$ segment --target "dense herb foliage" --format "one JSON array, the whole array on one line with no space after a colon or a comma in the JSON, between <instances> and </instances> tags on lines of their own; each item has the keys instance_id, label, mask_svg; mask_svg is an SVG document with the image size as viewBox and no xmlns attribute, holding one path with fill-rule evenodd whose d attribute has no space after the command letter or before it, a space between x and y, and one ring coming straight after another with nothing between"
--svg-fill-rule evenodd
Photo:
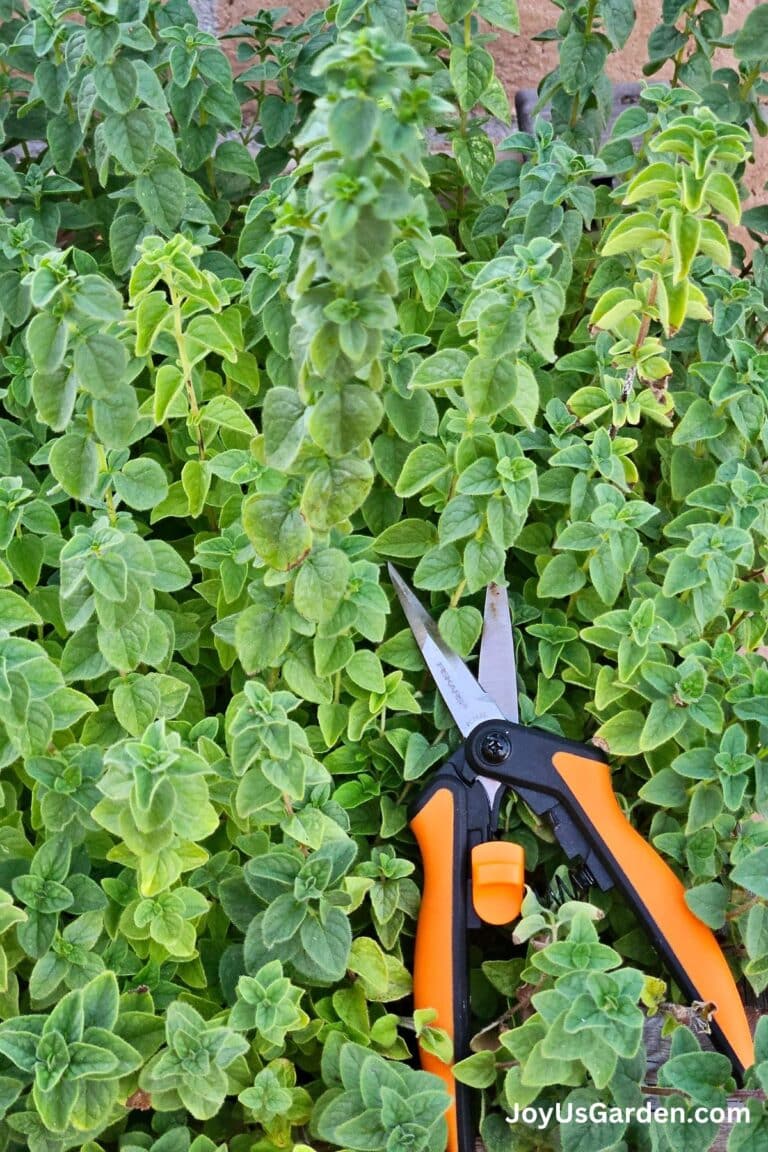
<instances>
[{"instance_id":1,"label":"dense herb foliage","mask_svg":"<svg viewBox=\"0 0 768 1152\"><path fill-rule=\"evenodd\" d=\"M0 1113L0 1149L40 1152L271 1152L339 1147L367 1152L441 1152L446 1138L442 1084L412 1066L416 1037L445 1058L451 1046L428 1009L409 1016L410 966L420 881L406 804L457 739L387 583L385 561L396 559L430 603L447 642L468 655L479 636L485 582L508 579L518 635L522 720L606 748L630 819L684 877L692 910L719 933L735 968L758 993L768 987L768 670L758 650L766 632L768 535L768 262L759 242L750 256L734 238L734 225L768 230L764 206L741 215L741 183L762 118L768 68L768 4L757 5L739 34L722 35L728 0L667 0L649 44L648 76L672 60L672 85L653 82L604 139L611 94L603 66L634 25L632 0L557 0L559 65L540 85L551 117L506 139L497 158L482 116L510 117L488 46L497 29L518 30L514 0L343 0L291 27L283 9L261 10L233 31L241 74L183 0L0 1L0 396ZM625 906L611 894L547 910L530 890L519 921L492 953L472 952L476 1047L456 1073L483 1093L482 1134L488 1149L654 1150L712 1145L718 1125L511 1129L503 1117L516 1103L640 1103L646 1068L642 1022L676 996ZM678 1025L661 1081L675 1104L722 1103L733 1084L727 1062ZM550 876L561 858L549 830L512 796L503 810L504 834L525 845L529 880ZM731 1152L765 1145L768 1032L761 1026L748 1084L752 1121L730 1135ZM437 130L449 151L431 154L427 138ZM731 64L713 70L714 49L727 48Z\"/></svg>"}]
</instances>

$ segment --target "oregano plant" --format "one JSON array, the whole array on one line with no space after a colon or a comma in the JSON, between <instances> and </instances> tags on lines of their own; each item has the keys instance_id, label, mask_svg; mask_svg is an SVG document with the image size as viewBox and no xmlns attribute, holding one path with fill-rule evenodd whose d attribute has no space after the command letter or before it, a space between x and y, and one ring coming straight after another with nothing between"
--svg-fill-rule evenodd
<instances>
[{"instance_id":1,"label":"oregano plant","mask_svg":"<svg viewBox=\"0 0 768 1152\"><path fill-rule=\"evenodd\" d=\"M556 0L550 11L558 65L540 78L533 129L518 132L493 61L497 32L520 32L514 0L340 0L298 22L284 8L260 9L220 36L202 29L187 0L0 1L0 1147L7 1152L327 1152L441 1152L447 1141L445 1086L416 1065L417 1043L445 1061L456 1054L432 1007L413 1012L411 972L422 876L407 805L459 741L390 588L386 561L403 566L455 650L469 658L480 635L485 584L506 582L516 626L521 721L603 748L627 817L681 876L691 910L713 929L750 1000L768 989L768 775L766 771L768 494L766 205L743 208L746 174L767 127L768 4L755 4L740 30L724 33L729 0L665 0L647 46L642 96L611 125L610 57L627 43L636 15L632 0ZM616 894L572 891L549 828L512 795L501 808L501 834L524 845L528 890L517 922L471 941L472 1046L454 1071L474 1091L484 1147L655 1152L725 1139L730 1152L762 1147L768 1132L766 1023L756 1026L756 1061L740 1091L750 1117L726 1136L715 1123L509 1126L513 1110L533 1104L636 1105L656 1091L688 1111L735 1096L729 1062L706 1046L707 1006L687 1005ZM655 1081L647 1044L654 1018L672 1044ZM486 128L491 116L510 128L497 148Z\"/></svg>"}]
</instances>

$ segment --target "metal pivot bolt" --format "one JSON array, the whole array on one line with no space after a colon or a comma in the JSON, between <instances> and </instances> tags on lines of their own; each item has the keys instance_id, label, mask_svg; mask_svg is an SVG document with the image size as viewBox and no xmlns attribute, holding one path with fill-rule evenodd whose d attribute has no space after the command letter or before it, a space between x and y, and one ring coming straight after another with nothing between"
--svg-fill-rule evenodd
<instances>
[{"instance_id":1,"label":"metal pivot bolt","mask_svg":"<svg viewBox=\"0 0 768 1152\"><path fill-rule=\"evenodd\" d=\"M480 748L480 753L486 762L492 764L501 764L508 758L511 752L510 742L505 734L500 731L491 731L484 736Z\"/></svg>"}]
</instances>

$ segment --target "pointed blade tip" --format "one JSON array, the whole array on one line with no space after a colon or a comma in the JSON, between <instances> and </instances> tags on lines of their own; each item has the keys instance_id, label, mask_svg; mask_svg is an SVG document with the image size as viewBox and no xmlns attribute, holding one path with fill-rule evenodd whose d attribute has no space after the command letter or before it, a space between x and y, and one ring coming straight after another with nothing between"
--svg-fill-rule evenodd
<instances>
[{"instance_id":1,"label":"pointed blade tip","mask_svg":"<svg viewBox=\"0 0 768 1152\"><path fill-rule=\"evenodd\" d=\"M519 724L519 709L513 631L507 585L493 582L487 586L479 660L478 679L484 689L501 709L506 718Z\"/></svg>"},{"instance_id":2,"label":"pointed blade tip","mask_svg":"<svg viewBox=\"0 0 768 1152\"><path fill-rule=\"evenodd\" d=\"M401 604L405 605L405 599L408 597L410 590L396 567L391 562L387 562L387 566L390 579L394 589L397 594Z\"/></svg>"},{"instance_id":3,"label":"pointed blade tip","mask_svg":"<svg viewBox=\"0 0 768 1152\"><path fill-rule=\"evenodd\" d=\"M399 574L393 565L388 564L391 577L413 635L439 692L460 731L466 737L477 724L484 720L504 718L497 703L490 698L455 651L448 646L440 634L438 626L419 599Z\"/></svg>"}]
</instances>

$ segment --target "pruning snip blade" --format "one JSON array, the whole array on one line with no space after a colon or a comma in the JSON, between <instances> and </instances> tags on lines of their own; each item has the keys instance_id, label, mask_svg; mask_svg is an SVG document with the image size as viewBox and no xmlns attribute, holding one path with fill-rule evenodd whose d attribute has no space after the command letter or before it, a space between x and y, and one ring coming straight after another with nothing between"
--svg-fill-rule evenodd
<instances>
[{"instance_id":1,"label":"pruning snip blade","mask_svg":"<svg viewBox=\"0 0 768 1152\"><path fill-rule=\"evenodd\" d=\"M479 656L479 683L500 708L504 718L519 724L519 711L516 666L511 616L507 591L504 586L492 583L487 587L484 614L484 623Z\"/></svg>"},{"instance_id":2,"label":"pruning snip blade","mask_svg":"<svg viewBox=\"0 0 768 1152\"><path fill-rule=\"evenodd\" d=\"M390 577L412 631L435 683L462 735L466 737L481 721L499 719L519 722L519 710L514 642L507 589L493 582L486 590L482 636L479 657L479 681L475 678L462 660L443 640L435 623L401 577L391 562L388 566ZM492 805L502 785L499 781L480 775L480 780Z\"/></svg>"},{"instance_id":3,"label":"pruning snip blade","mask_svg":"<svg viewBox=\"0 0 768 1152\"><path fill-rule=\"evenodd\" d=\"M388 570L409 624L432 676L458 728L465 737L483 720L504 719L519 723L519 712L514 642L507 589L493 582L486 590L482 636L479 657L479 682L475 678L461 659L443 640L435 624L390 562ZM499 781L480 775L480 780L492 805L502 785Z\"/></svg>"}]
</instances>

